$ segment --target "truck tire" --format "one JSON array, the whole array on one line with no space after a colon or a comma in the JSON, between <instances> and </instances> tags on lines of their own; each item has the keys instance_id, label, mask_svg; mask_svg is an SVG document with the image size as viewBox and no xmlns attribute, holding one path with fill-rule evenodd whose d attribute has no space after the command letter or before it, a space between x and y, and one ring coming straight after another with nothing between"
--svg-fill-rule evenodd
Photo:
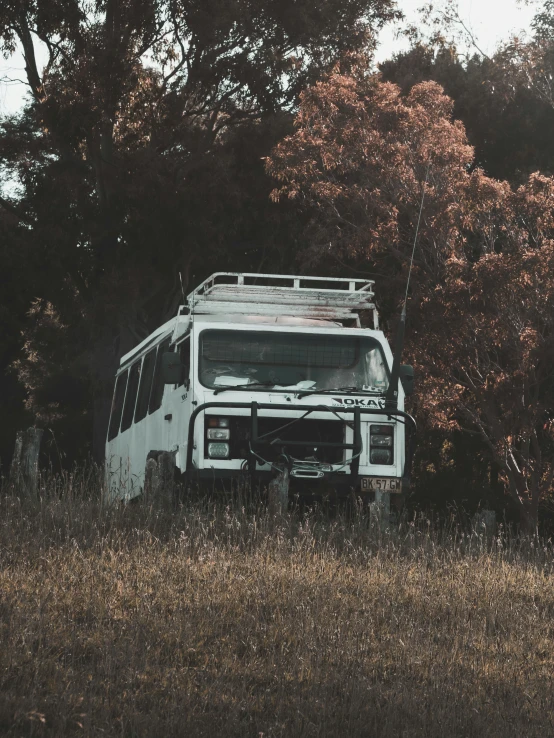
<instances>
[{"instance_id":1,"label":"truck tire","mask_svg":"<svg viewBox=\"0 0 554 738\"><path fill-rule=\"evenodd\" d=\"M178 471L175 464L175 452L160 451L152 450L147 455L145 471L144 496L148 502L173 503L175 499L176 489L176 480Z\"/></svg>"}]
</instances>

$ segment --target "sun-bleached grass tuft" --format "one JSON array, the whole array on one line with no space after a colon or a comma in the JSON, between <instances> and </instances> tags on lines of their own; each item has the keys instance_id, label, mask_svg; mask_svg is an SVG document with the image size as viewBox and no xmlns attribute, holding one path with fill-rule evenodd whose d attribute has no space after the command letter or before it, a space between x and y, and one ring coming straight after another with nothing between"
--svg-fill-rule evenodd
<instances>
[{"instance_id":1,"label":"sun-bleached grass tuft","mask_svg":"<svg viewBox=\"0 0 554 738\"><path fill-rule=\"evenodd\" d=\"M554 736L554 626L553 551L551 543L500 536L491 540L469 535L453 524L438 527L420 516L386 533L372 526L365 510L328 516L317 510L270 515L261 502L199 499L177 506L131 505L109 509L102 505L92 476L81 473L43 483L39 500L22 499L6 487L0 497L0 734L7 736L253 736L487 737Z\"/></svg>"}]
</instances>

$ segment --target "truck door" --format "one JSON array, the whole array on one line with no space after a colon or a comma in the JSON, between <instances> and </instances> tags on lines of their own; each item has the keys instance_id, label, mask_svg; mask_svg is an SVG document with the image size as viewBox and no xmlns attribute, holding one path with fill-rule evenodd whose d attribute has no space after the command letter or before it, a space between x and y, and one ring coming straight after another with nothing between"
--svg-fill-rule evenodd
<instances>
[{"instance_id":1,"label":"truck door","mask_svg":"<svg viewBox=\"0 0 554 738\"><path fill-rule=\"evenodd\" d=\"M188 431L189 421L192 410L191 369L191 343L189 334L176 345L175 351L179 353L182 370L179 384L168 386L169 398L167 405L167 414L173 416L167 422L169 437L168 449L177 451L176 460L177 466L184 472L188 445Z\"/></svg>"}]
</instances>

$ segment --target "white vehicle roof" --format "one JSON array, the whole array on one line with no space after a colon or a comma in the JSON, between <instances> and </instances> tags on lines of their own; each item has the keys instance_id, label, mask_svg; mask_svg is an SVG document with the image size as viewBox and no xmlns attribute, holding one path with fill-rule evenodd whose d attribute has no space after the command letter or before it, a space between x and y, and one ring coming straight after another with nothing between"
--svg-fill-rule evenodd
<instances>
[{"instance_id":1,"label":"white vehicle roof","mask_svg":"<svg viewBox=\"0 0 554 738\"><path fill-rule=\"evenodd\" d=\"M156 339L158 338L161 340L164 335L172 332L178 318L174 317L161 326L156 329L140 343L120 359L120 366L128 362L128 360L145 349L151 344L157 343Z\"/></svg>"}]
</instances>

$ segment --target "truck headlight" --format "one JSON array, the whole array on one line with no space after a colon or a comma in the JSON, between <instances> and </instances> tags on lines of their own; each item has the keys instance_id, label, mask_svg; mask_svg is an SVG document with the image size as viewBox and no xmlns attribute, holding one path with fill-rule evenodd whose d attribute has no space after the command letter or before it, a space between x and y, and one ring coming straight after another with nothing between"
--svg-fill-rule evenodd
<instances>
[{"instance_id":1,"label":"truck headlight","mask_svg":"<svg viewBox=\"0 0 554 738\"><path fill-rule=\"evenodd\" d=\"M230 428L209 428L207 431L207 438L210 440L229 440L230 436Z\"/></svg>"},{"instance_id":2,"label":"truck headlight","mask_svg":"<svg viewBox=\"0 0 554 738\"><path fill-rule=\"evenodd\" d=\"M217 443L208 443L208 456L211 458L217 458L222 459L229 458L230 452L229 444L227 443L215 442Z\"/></svg>"},{"instance_id":3,"label":"truck headlight","mask_svg":"<svg viewBox=\"0 0 554 738\"><path fill-rule=\"evenodd\" d=\"M393 444L393 438L390 436L376 435L371 436L371 445L375 447L391 448Z\"/></svg>"},{"instance_id":4,"label":"truck headlight","mask_svg":"<svg viewBox=\"0 0 554 738\"><path fill-rule=\"evenodd\" d=\"M206 421L206 426L213 428L229 428L229 418L222 417L216 416L207 416Z\"/></svg>"},{"instance_id":5,"label":"truck headlight","mask_svg":"<svg viewBox=\"0 0 554 738\"><path fill-rule=\"evenodd\" d=\"M372 424L370 427L370 464L391 465L393 461L394 431L393 425L387 424L380 425Z\"/></svg>"},{"instance_id":6,"label":"truck headlight","mask_svg":"<svg viewBox=\"0 0 554 738\"><path fill-rule=\"evenodd\" d=\"M370 454L370 463L375 464L385 464L387 465L392 464L393 457L392 450L388 449L378 448L372 448Z\"/></svg>"}]
</instances>

